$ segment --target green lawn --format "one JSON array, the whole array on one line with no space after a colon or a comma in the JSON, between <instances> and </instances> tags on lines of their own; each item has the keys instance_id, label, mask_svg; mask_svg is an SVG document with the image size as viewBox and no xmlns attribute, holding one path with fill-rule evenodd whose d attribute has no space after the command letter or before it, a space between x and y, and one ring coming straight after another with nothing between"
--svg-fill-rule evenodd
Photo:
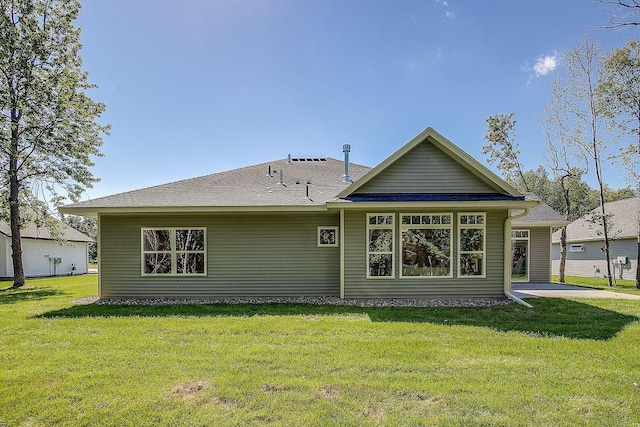
<instances>
[{"instance_id":1,"label":"green lawn","mask_svg":"<svg viewBox=\"0 0 640 427\"><path fill-rule=\"evenodd\" d=\"M624 293L640 295L640 289L636 288L634 280L627 280L619 279L615 281L615 286L609 287L607 279L603 278L574 276L565 276L565 284L570 285L587 287ZM559 284L557 275L552 275L552 281Z\"/></svg>"},{"instance_id":2,"label":"green lawn","mask_svg":"<svg viewBox=\"0 0 640 427\"><path fill-rule=\"evenodd\" d=\"M505 426L551 425L640 426L640 368L640 303L630 300L585 300L535 299L533 310L516 304L486 308L365 308L284 304L143 307L74 305L73 300L96 293L96 275L30 280L28 289L0 291L0 426L204 426L247 425L304 426L371 426L380 425Z\"/></svg>"}]
</instances>

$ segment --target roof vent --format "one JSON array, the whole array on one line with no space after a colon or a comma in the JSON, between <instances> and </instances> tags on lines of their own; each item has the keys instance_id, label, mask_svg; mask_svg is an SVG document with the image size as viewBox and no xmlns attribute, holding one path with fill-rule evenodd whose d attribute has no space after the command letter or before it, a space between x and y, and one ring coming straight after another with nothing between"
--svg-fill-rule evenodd
<instances>
[{"instance_id":1,"label":"roof vent","mask_svg":"<svg viewBox=\"0 0 640 427\"><path fill-rule=\"evenodd\" d=\"M266 176L270 177L274 176L272 174L272 168L270 164L268 167L268 174Z\"/></svg>"},{"instance_id":2,"label":"roof vent","mask_svg":"<svg viewBox=\"0 0 640 427\"><path fill-rule=\"evenodd\" d=\"M326 158L291 158L291 161L294 162L326 162Z\"/></svg>"},{"instance_id":3,"label":"roof vent","mask_svg":"<svg viewBox=\"0 0 640 427\"><path fill-rule=\"evenodd\" d=\"M288 154L288 158L287 163L289 164L293 163L292 162L291 154Z\"/></svg>"},{"instance_id":4,"label":"roof vent","mask_svg":"<svg viewBox=\"0 0 640 427\"><path fill-rule=\"evenodd\" d=\"M309 183L307 183L306 188L306 193L305 200L314 201L310 198L309 193Z\"/></svg>"},{"instance_id":5,"label":"roof vent","mask_svg":"<svg viewBox=\"0 0 640 427\"><path fill-rule=\"evenodd\" d=\"M281 168L280 173L280 182L279 180L278 184L286 187L286 186L283 180L283 172Z\"/></svg>"},{"instance_id":6,"label":"roof vent","mask_svg":"<svg viewBox=\"0 0 640 427\"><path fill-rule=\"evenodd\" d=\"M351 148L350 144L344 144L343 146L344 160L344 170L343 181L348 183L352 182L352 181L349 175L349 155Z\"/></svg>"}]
</instances>

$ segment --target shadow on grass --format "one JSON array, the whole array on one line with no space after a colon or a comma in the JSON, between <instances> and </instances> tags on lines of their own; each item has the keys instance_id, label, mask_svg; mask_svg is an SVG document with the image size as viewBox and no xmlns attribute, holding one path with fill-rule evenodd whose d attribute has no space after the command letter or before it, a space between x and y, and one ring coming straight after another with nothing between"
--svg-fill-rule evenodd
<instances>
[{"instance_id":1,"label":"shadow on grass","mask_svg":"<svg viewBox=\"0 0 640 427\"><path fill-rule=\"evenodd\" d=\"M25 287L19 288L13 288L9 287L0 289L0 305L17 303L22 302L36 300L40 300L64 293L54 289L38 287L37 288L27 285Z\"/></svg>"},{"instance_id":2,"label":"shadow on grass","mask_svg":"<svg viewBox=\"0 0 640 427\"><path fill-rule=\"evenodd\" d=\"M396 322L427 323L451 326L459 325L485 327L504 332L513 331L545 336L559 336L578 339L606 340L611 338L631 323L639 319L635 316L627 315L570 300L537 298L535 308L530 309L514 304L481 308L453 308L431 307L427 308L387 307L374 308L368 307L298 304L276 303L254 304L228 304L149 306L111 305L79 305L42 314L38 317L52 318L113 317L240 317L265 316L303 316L365 314L374 322Z\"/></svg>"}]
</instances>

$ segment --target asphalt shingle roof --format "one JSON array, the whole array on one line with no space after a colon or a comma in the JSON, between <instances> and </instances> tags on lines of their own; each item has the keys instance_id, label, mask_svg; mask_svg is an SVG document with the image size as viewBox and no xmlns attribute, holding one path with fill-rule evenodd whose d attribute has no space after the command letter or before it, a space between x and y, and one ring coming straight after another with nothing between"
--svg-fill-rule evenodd
<instances>
[{"instance_id":1,"label":"asphalt shingle roof","mask_svg":"<svg viewBox=\"0 0 640 427\"><path fill-rule=\"evenodd\" d=\"M636 197L613 202L605 203L605 213L611 217L611 225L609 234L611 238L633 238L637 237L638 229L638 216L640 208L640 198ZM602 227L594 223L593 219L593 215L599 215L600 211L600 206L586 215L567 225L567 242L577 241L598 240L604 239L601 233ZM552 240L555 244L560 241L560 233L559 231L552 234Z\"/></svg>"},{"instance_id":2,"label":"asphalt shingle roof","mask_svg":"<svg viewBox=\"0 0 640 427\"><path fill-rule=\"evenodd\" d=\"M539 205L530 208L529 213L527 216L513 220L513 225L524 226L532 224L555 226L563 225L568 223L562 216L547 204L543 202L533 193L524 193L526 198L540 201Z\"/></svg>"},{"instance_id":3,"label":"asphalt shingle roof","mask_svg":"<svg viewBox=\"0 0 640 427\"><path fill-rule=\"evenodd\" d=\"M37 227L35 224L31 223L25 226L21 229L20 236L23 238L37 239L50 240L54 240L49 229L45 227ZM60 229L61 236L64 240L72 242L93 242L94 240L75 229L59 221L58 220ZM11 231L10 224L5 221L0 221L0 233L11 237Z\"/></svg>"},{"instance_id":4,"label":"asphalt shingle roof","mask_svg":"<svg viewBox=\"0 0 640 427\"><path fill-rule=\"evenodd\" d=\"M232 170L141 189L81 202L67 206L73 208L88 208L205 207L309 206L314 205L324 205L329 201L335 200L335 196L350 184L343 182L344 166L343 161L330 158L293 158L290 163L287 158ZM352 163L349 166L349 175L354 182L371 168ZM309 199L305 198L307 183L309 183ZM279 184L281 173L284 185ZM270 167L272 174L268 175Z\"/></svg>"}]
</instances>

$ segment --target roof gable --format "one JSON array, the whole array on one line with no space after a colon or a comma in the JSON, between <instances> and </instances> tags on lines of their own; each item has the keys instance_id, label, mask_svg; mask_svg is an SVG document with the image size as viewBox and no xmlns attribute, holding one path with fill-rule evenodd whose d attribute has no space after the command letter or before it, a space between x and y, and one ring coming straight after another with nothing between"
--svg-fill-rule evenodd
<instances>
[{"instance_id":1,"label":"roof gable","mask_svg":"<svg viewBox=\"0 0 640 427\"><path fill-rule=\"evenodd\" d=\"M382 194L407 193L438 194L472 193L477 194L490 194L494 193L517 197L523 196L518 191L433 129L429 127L419 134L406 144L339 194L338 198L345 198L351 195L384 193Z\"/></svg>"}]
</instances>

